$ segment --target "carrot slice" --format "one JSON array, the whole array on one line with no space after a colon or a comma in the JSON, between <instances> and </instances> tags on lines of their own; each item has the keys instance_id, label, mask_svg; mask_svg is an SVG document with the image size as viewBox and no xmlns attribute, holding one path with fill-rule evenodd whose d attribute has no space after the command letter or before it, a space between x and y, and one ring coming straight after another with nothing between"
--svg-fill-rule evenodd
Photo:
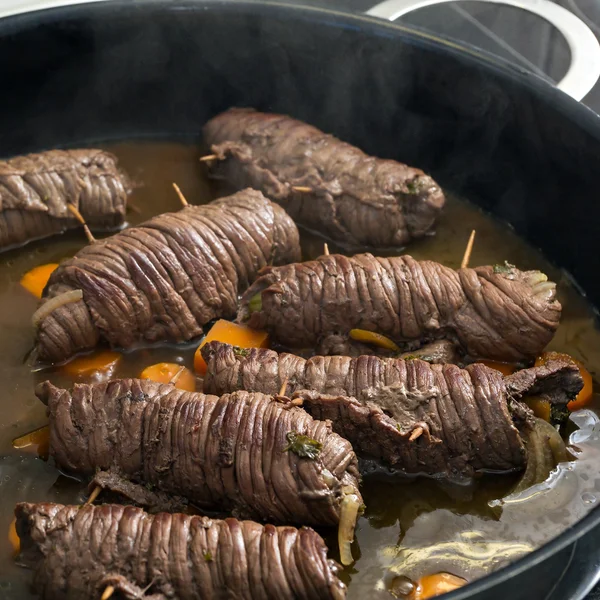
<instances>
[{"instance_id":1,"label":"carrot slice","mask_svg":"<svg viewBox=\"0 0 600 600\"><path fill-rule=\"evenodd\" d=\"M409 597L410 600L427 600L443 594L457 589L467 584L466 580L462 578L445 572L427 575L418 580L417 585L414 591Z\"/></svg>"},{"instance_id":2,"label":"carrot slice","mask_svg":"<svg viewBox=\"0 0 600 600\"><path fill-rule=\"evenodd\" d=\"M105 379L111 377L122 356L119 353L111 351L100 351L89 355L77 358L62 366L62 370L68 375L73 378L88 378Z\"/></svg>"},{"instance_id":3,"label":"carrot slice","mask_svg":"<svg viewBox=\"0 0 600 600\"><path fill-rule=\"evenodd\" d=\"M16 518L13 518L9 526L8 533L8 539L13 549L13 554L16 556L20 551L20 539L17 533L16 528Z\"/></svg>"},{"instance_id":4,"label":"carrot slice","mask_svg":"<svg viewBox=\"0 0 600 600\"><path fill-rule=\"evenodd\" d=\"M44 289L51 275L59 265L54 263L41 265L30 270L20 280L21 285L31 293L38 298L41 298Z\"/></svg>"},{"instance_id":5,"label":"carrot slice","mask_svg":"<svg viewBox=\"0 0 600 600\"><path fill-rule=\"evenodd\" d=\"M499 371L505 375L510 375L515 372L516 368L514 364L500 362L496 361L486 360L482 360L480 361L476 361L492 369Z\"/></svg>"},{"instance_id":6,"label":"carrot slice","mask_svg":"<svg viewBox=\"0 0 600 600\"><path fill-rule=\"evenodd\" d=\"M544 420L551 423L551 405L549 401L539 397L530 397L525 399L525 402L533 412L535 416Z\"/></svg>"},{"instance_id":7,"label":"carrot slice","mask_svg":"<svg viewBox=\"0 0 600 600\"><path fill-rule=\"evenodd\" d=\"M591 375L582 362L565 353L553 352L545 352L538 357L535 362L535 366L540 366L553 359L560 359L572 362L579 368L584 384L582 389L574 400L570 401L566 406L571 412L585 407L591 401L593 394L593 383Z\"/></svg>"},{"instance_id":8,"label":"carrot slice","mask_svg":"<svg viewBox=\"0 0 600 600\"><path fill-rule=\"evenodd\" d=\"M13 448L21 450L35 454L41 458L46 459L48 458L49 450L49 435L50 431L48 425L46 425L14 439L12 443Z\"/></svg>"},{"instance_id":9,"label":"carrot slice","mask_svg":"<svg viewBox=\"0 0 600 600\"><path fill-rule=\"evenodd\" d=\"M161 383L173 383L177 388L188 391L196 391L196 380L194 375L191 370L179 364L163 362L146 367L140 375L140 379L147 379Z\"/></svg>"},{"instance_id":10,"label":"carrot slice","mask_svg":"<svg viewBox=\"0 0 600 600\"><path fill-rule=\"evenodd\" d=\"M206 375L207 366L201 353L201 350L205 344L211 341L218 341L226 343L242 348L265 348L269 346L268 333L252 329L244 325L234 323L224 320L218 320L213 326L200 344L195 353L194 360L194 368L197 373L201 375Z\"/></svg>"},{"instance_id":11,"label":"carrot slice","mask_svg":"<svg viewBox=\"0 0 600 600\"><path fill-rule=\"evenodd\" d=\"M352 329L349 333L351 339L373 345L395 352L401 352L401 349L390 339L384 335L366 330L358 329Z\"/></svg>"},{"instance_id":12,"label":"carrot slice","mask_svg":"<svg viewBox=\"0 0 600 600\"><path fill-rule=\"evenodd\" d=\"M48 440L49 436L49 426L45 425L13 440L12 444L15 449L22 449L34 445L40 444Z\"/></svg>"}]
</instances>

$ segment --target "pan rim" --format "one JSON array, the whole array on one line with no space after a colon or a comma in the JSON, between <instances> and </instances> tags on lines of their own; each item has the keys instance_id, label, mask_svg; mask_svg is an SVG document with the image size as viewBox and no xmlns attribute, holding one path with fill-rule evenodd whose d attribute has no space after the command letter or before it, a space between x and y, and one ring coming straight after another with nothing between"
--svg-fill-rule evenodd
<instances>
[{"instance_id":1,"label":"pan rim","mask_svg":"<svg viewBox=\"0 0 600 600\"><path fill-rule=\"evenodd\" d=\"M431 51L442 51L468 63L471 68L477 67L494 73L501 79L508 79L528 89L540 101L550 104L597 141L600 149L600 116L590 108L575 100L543 78L502 58L464 43L424 31L418 28L384 20L366 14L346 12L330 8L269 0L144 0L143 6L130 0L87 0L74 4L62 4L48 8L34 9L0 18L0 37L29 28L31 24L58 20L62 17L90 17L105 15L115 10L133 12L151 9L166 11L201 11L214 10L238 12L242 10L285 15L297 15L302 18L323 17L335 20L335 26L357 27L368 28L367 35L392 35L406 43L419 45ZM547 543L510 564L471 583L466 587L444 595L449 600L466 600L472 596L502 585L503 583L543 562L560 551L577 544L578 540L600 526L600 506L595 506L587 515ZM570 600L576 600L584 597L600 578L600 572L595 572Z\"/></svg>"}]
</instances>

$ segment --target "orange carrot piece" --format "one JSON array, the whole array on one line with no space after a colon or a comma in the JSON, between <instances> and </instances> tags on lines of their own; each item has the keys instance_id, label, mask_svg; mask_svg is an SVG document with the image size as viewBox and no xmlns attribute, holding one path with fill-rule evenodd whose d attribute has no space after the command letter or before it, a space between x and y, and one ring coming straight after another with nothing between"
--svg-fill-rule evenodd
<instances>
[{"instance_id":1,"label":"orange carrot piece","mask_svg":"<svg viewBox=\"0 0 600 600\"><path fill-rule=\"evenodd\" d=\"M71 377L79 379L84 378L109 378L113 373L121 358L119 353L111 351L99 351L89 355L74 359L62 366L62 370Z\"/></svg>"},{"instance_id":2,"label":"orange carrot piece","mask_svg":"<svg viewBox=\"0 0 600 600\"><path fill-rule=\"evenodd\" d=\"M200 344L195 353L194 360L194 368L196 372L202 376L206 374L207 366L202 356L201 351L202 347L207 343L211 341L218 341L236 346L242 348L264 348L268 347L269 340L266 332L254 330L244 325L234 323L224 320L218 320L213 326Z\"/></svg>"},{"instance_id":3,"label":"orange carrot piece","mask_svg":"<svg viewBox=\"0 0 600 600\"><path fill-rule=\"evenodd\" d=\"M140 379L146 379L162 383L173 383L177 388L188 391L196 391L196 380L194 375L191 370L179 364L163 362L146 367L140 375Z\"/></svg>"},{"instance_id":4,"label":"orange carrot piece","mask_svg":"<svg viewBox=\"0 0 600 600\"><path fill-rule=\"evenodd\" d=\"M593 393L593 383L591 375L582 362L565 353L551 352L545 352L536 359L535 365L540 366L552 359L560 359L572 362L579 368L584 384L582 389L574 400L570 401L566 406L571 412L583 408L591 401Z\"/></svg>"},{"instance_id":5,"label":"orange carrot piece","mask_svg":"<svg viewBox=\"0 0 600 600\"><path fill-rule=\"evenodd\" d=\"M424 576L418 580L417 585L414 591L409 597L410 600L427 600L462 587L468 583L465 579L446 572L441 572Z\"/></svg>"},{"instance_id":6,"label":"orange carrot piece","mask_svg":"<svg viewBox=\"0 0 600 600\"><path fill-rule=\"evenodd\" d=\"M13 550L13 555L15 556L19 554L20 550L20 539L17 533L16 528L16 518L13 518L9 526L8 533L8 540Z\"/></svg>"},{"instance_id":7,"label":"orange carrot piece","mask_svg":"<svg viewBox=\"0 0 600 600\"><path fill-rule=\"evenodd\" d=\"M530 398L525 398L525 402L533 412L535 416L544 420L551 423L551 405L549 401L539 397L528 397Z\"/></svg>"},{"instance_id":8,"label":"orange carrot piece","mask_svg":"<svg viewBox=\"0 0 600 600\"><path fill-rule=\"evenodd\" d=\"M358 329L353 329L348 333L351 339L380 347L398 353L402 351L397 344L387 337L381 334L366 330Z\"/></svg>"},{"instance_id":9,"label":"orange carrot piece","mask_svg":"<svg viewBox=\"0 0 600 600\"><path fill-rule=\"evenodd\" d=\"M514 364L500 362L496 361L486 360L477 361L492 369L499 371L505 375L510 375L515 372L516 368Z\"/></svg>"},{"instance_id":10,"label":"orange carrot piece","mask_svg":"<svg viewBox=\"0 0 600 600\"><path fill-rule=\"evenodd\" d=\"M33 445L37 445L47 440L49 436L49 426L46 425L25 434L13 440L12 444L15 449L22 449Z\"/></svg>"},{"instance_id":11,"label":"orange carrot piece","mask_svg":"<svg viewBox=\"0 0 600 600\"><path fill-rule=\"evenodd\" d=\"M13 448L21 450L25 452L32 453L43 459L47 459L49 452L49 426L46 425L14 439L12 443Z\"/></svg>"},{"instance_id":12,"label":"orange carrot piece","mask_svg":"<svg viewBox=\"0 0 600 600\"><path fill-rule=\"evenodd\" d=\"M54 263L41 265L30 270L21 278L20 282L22 286L36 297L41 298L44 289L51 275L59 265Z\"/></svg>"}]
</instances>

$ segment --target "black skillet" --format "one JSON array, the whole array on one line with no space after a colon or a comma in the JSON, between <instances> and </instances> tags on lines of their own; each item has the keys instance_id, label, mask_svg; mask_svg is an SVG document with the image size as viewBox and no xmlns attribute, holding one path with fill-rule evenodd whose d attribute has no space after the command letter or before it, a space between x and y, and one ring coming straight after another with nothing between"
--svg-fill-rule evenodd
<instances>
[{"instance_id":1,"label":"black skillet","mask_svg":"<svg viewBox=\"0 0 600 600\"><path fill-rule=\"evenodd\" d=\"M443 185L512 224L518 232L560 266L570 272L595 305L600 306L600 204L597 199L600 168L600 121L598 116L537 77L497 59L380 20L321 9L248 2L195 2L146 0L138 3L120 1L75 6L15 16L0 21L0 156L6 156L58 146L144 136L198 136L205 120L232 105L249 105L260 109L292 114L363 148L366 152L422 166ZM596 510L560 537L510 566L447 596L448 599L574 600L585 597L600 575L600 511Z\"/></svg>"}]
</instances>

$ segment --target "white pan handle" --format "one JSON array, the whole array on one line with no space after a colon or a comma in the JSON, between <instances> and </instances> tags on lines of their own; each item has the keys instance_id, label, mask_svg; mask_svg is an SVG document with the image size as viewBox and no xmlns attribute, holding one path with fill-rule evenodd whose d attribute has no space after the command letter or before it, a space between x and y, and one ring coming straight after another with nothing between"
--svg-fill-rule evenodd
<instances>
[{"instance_id":1,"label":"white pan handle","mask_svg":"<svg viewBox=\"0 0 600 600\"><path fill-rule=\"evenodd\" d=\"M600 77L600 44L591 29L579 18L563 7L548 0L483 0L483 1L508 5L523 9L533 13L547 20L559 30L565 38L569 46L571 54L571 64L564 78L557 84L558 88L577 100L581 100L595 85ZM445 2L450 2L454 0L386 0L367 11L368 15L382 18L392 21L416 9Z\"/></svg>"},{"instance_id":2,"label":"white pan handle","mask_svg":"<svg viewBox=\"0 0 600 600\"><path fill-rule=\"evenodd\" d=\"M104 1L106 0L0 0L0 18L6 17L29 12L72 5Z\"/></svg>"}]
</instances>

